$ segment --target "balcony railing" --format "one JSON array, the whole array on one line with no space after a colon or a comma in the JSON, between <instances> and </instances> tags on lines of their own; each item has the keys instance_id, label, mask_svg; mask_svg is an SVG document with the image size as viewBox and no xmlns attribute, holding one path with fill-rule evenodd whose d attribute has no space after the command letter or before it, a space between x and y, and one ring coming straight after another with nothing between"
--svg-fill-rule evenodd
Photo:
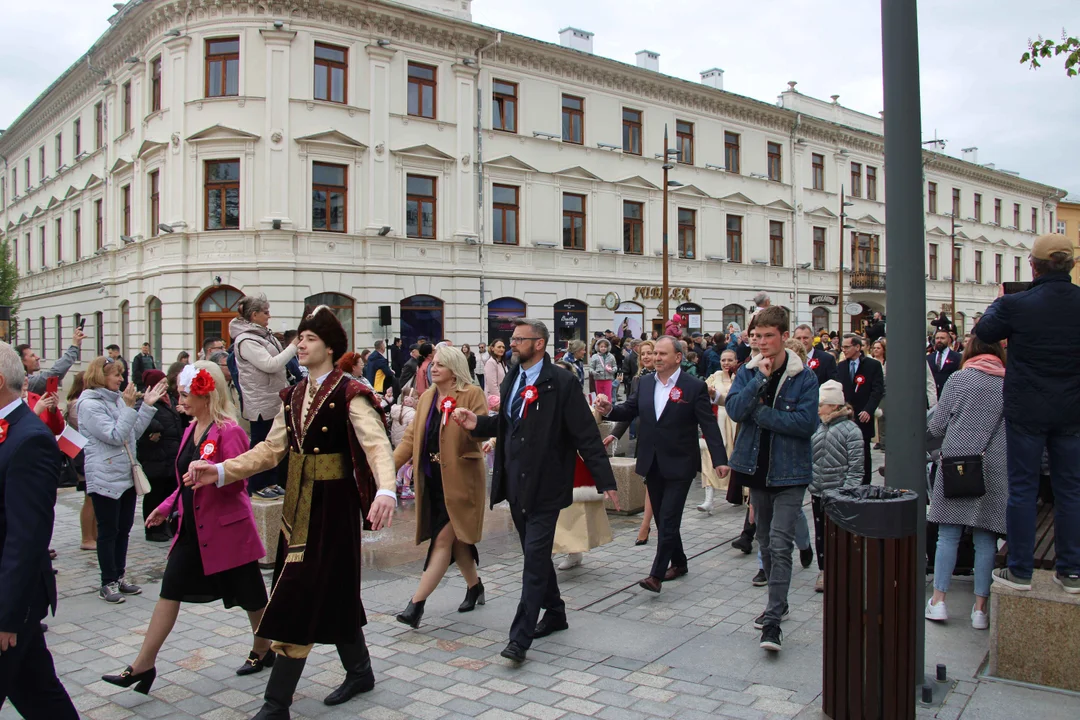
<instances>
[{"instance_id":1,"label":"balcony railing","mask_svg":"<svg viewBox=\"0 0 1080 720\"><path fill-rule=\"evenodd\" d=\"M864 266L850 272L850 288L853 290L863 290L886 291L886 275L884 267L880 266Z\"/></svg>"}]
</instances>

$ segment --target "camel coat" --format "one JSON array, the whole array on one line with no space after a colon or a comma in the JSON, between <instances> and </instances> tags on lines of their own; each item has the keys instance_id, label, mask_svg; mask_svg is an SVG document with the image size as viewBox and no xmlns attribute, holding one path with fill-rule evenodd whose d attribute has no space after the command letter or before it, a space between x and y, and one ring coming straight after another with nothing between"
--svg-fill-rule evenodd
<instances>
[{"instance_id":1,"label":"camel coat","mask_svg":"<svg viewBox=\"0 0 1080 720\"><path fill-rule=\"evenodd\" d=\"M450 521L457 539L467 544L475 544L481 541L486 501L486 470L480 443L451 419L449 423L441 428L439 448L443 491ZM426 505L424 467L421 461L426 421L438 389L431 385L419 398L414 419L406 430L402 442L394 451L395 466L400 468L411 460L413 464L417 519L416 544L431 539L430 514ZM452 390L449 395L455 398L458 407L466 408L481 416L488 415L487 401L483 391L477 386L470 385L463 390Z\"/></svg>"},{"instance_id":2,"label":"camel coat","mask_svg":"<svg viewBox=\"0 0 1080 720\"><path fill-rule=\"evenodd\" d=\"M705 382L710 387L715 387L718 395L717 401L714 405L714 410L717 414L717 420L728 456L733 454L736 431L736 424L728 415L724 406L725 400L735 378L722 370L713 373ZM703 466L702 471L702 487L711 487L717 490L726 490L728 486L728 478L720 478L716 473L707 447L704 440L699 440Z\"/></svg>"}]
</instances>

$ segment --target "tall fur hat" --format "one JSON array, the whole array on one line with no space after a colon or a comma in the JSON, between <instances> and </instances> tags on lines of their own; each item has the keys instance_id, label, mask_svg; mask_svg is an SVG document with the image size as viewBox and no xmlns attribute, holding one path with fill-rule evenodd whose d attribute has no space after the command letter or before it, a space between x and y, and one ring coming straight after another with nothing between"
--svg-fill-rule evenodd
<instances>
[{"instance_id":1,"label":"tall fur hat","mask_svg":"<svg viewBox=\"0 0 1080 720\"><path fill-rule=\"evenodd\" d=\"M348 350L348 337L342 325L332 310L323 304L316 308L302 320L297 329L298 333L309 331L318 336L327 346L332 353L332 357L335 361L342 357Z\"/></svg>"}]
</instances>

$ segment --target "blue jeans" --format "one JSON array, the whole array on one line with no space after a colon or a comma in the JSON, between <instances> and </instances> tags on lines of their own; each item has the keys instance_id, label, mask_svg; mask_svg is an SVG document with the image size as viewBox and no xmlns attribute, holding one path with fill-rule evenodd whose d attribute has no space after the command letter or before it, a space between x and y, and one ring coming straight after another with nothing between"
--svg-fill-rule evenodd
<instances>
[{"instance_id":1,"label":"blue jeans","mask_svg":"<svg viewBox=\"0 0 1080 720\"><path fill-rule=\"evenodd\" d=\"M1034 430L1006 421L1009 492L1007 515L1008 566L1011 573L1022 580L1032 577L1035 540L1037 501L1042 456L1045 447L1049 456L1051 484L1055 499L1054 510L1055 545L1058 574L1080 574L1080 466L1076 460L1080 455L1080 427L1057 428L1044 432Z\"/></svg>"},{"instance_id":2,"label":"blue jeans","mask_svg":"<svg viewBox=\"0 0 1080 720\"><path fill-rule=\"evenodd\" d=\"M794 540L795 546L801 551L811 547L808 525L804 512L800 512L795 519L795 529ZM760 546L757 555L759 569L763 569L763 565Z\"/></svg>"},{"instance_id":3,"label":"blue jeans","mask_svg":"<svg viewBox=\"0 0 1080 720\"><path fill-rule=\"evenodd\" d=\"M958 547L965 527L961 525L939 524L938 529L937 546L934 570L934 588L943 593L948 593L952 574L956 564ZM994 566L994 558L997 550L996 535L988 531L972 528L975 552L974 570L975 596L986 598L990 596L991 577Z\"/></svg>"}]
</instances>

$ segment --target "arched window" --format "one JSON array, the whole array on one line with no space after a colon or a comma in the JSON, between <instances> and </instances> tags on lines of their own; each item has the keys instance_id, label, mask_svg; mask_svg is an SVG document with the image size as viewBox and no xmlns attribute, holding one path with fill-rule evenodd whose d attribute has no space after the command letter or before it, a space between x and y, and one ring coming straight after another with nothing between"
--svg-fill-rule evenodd
<instances>
[{"instance_id":1,"label":"arched window","mask_svg":"<svg viewBox=\"0 0 1080 720\"><path fill-rule=\"evenodd\" d=\"M444 317L444 304L441 299L427 295L415 295L403 299L400 304L400 334L405 348L417 342L420 337L425 337L434 344L443 339Z\"/></svg>"},{"instance_id":2,"label":"arched window","mask_svg":"<svg viewBox=\"0 0 1080 720\"><path fill-rule=\"evenodd\" d=\"M354 300L350 297L337 293L318 293L305 299L304 317L311 313L317 306L324 305L331 309L343 327L347 335L349 350L354 347Z\"/></svg>"},{"instance_id":3,"label":"arched window","mask_svg":"<svg viewBox=\"0 0 1080 720\"><path fill-rule=\"evenodd\" d=\"M829 330L829 310L823 307L815 307L812 312L812 325L815 332L820 332L821 329Z\"/></svg>"},{"instance_id":4,"label":"arched window","mask_svg":"<svg viewBox=\"0 0 1080 720\"><path fill-rule=\"evenodd\" d=\"M615 333L617 337L623 337L627 331L634 337L639 338L644 330L644 309L642 305L632 301L624 301L614 310L614 321L615 327L611 328Z\"/></svg>"},{"instance_id":5,"label":"arched window","mask_svg":"<svg viewBox=\"0 0 1080 720\"><path fill-rule=\"evenodd\" d=\"M242 291L230 286L219 286L207 290L201 295L196 304L196 317L197 347L202 347L205 337L221 337L228 348L229 345L228 327L230 322L238 313L238 305L243 296Z\"/></svg>"},{"instance_id":6,"label":"arched window","mask_svg":"<svg viewBox=\"0 0 1080 720\"><path fill-rule=\"evenodd\" d=\"M513 320L518 318L525 317L527 305L522 301L511 297L504 297L493 300L488 303L488 318L487 339L489 343L501 338L509 347L509 341L514 332Z\"/></svg>"},{"instance_id":7,"label":"arched window","mask_svg":"<svg viewBox=\"0 0 1080 720\"><path fill-rule=\"evenodd\" d=\"M587 304L575 299L565 299L554 304L554 313L556 337L553 341L558 348L565 348L570 341L575 339L587 342L588 328L588 309Z\"/></svg>"},{"instance_id":8,"label":"arched window","mask_svg":"<svg viewBox=\"0 0 1080 720\"><path fill-rule=\"evenodd\" d=\"M745 308L737 304L731 304L723 308L723 331L726 332L728 327L731 323L737 323L742 331L746 331L746 312Z\"/></svg>"},{"instance_id":9,"label":"arched window","mask_svg":"<svg viewBox=\"0 0 1080 720\"><path fill-rule=\"evenodd\" d=\"M966 336L966 315L962 312L956 312L956 322L957 338L961 340Z\"/></svg>"},{"instance_id":10,"label":"arched window","mask_svg":"<svg viewBox=\"0 0 1080 720\"><path fill-rule=\"evenodd\" d=\"M151 353L157 359L158 363L164 363L162 341L162 304L159 298L154 297L150 297L147 302L147 323L148 335L147 340L151 346ZM126 323L121 329L122 336L127 336Z\"/></svg>"},{"instance_id":11,"label":"arched window","mask_svg":"<svg viewBox=\"0 0 1080 720\"><path fill-rule=\"evenodd\" d=\"M120 340L119 345L121 349L121 357L126 359L129 357L130 341L130 303L126 300L121 302L120 307Z\"/></svg>"}]
</instances>

